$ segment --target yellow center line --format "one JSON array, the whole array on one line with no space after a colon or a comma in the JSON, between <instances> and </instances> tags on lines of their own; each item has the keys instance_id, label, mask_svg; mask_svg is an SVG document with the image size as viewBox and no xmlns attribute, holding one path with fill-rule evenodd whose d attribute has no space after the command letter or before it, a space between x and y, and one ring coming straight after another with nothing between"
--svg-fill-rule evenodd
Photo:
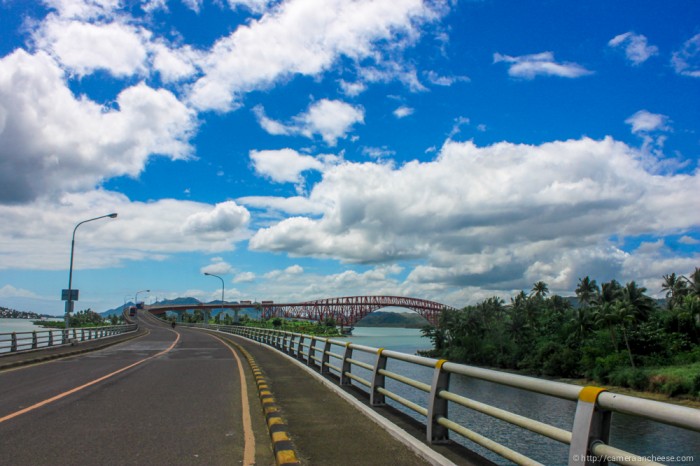
<instances>
[{"instance_id":1,"label":"yellow center line","mask_svg":"<svg viewBox=\"0 0 700 466\"><path fill-rule=\"evenodd\" d=\"M0 418L0 423L1 423L27 413L61 399L86 388L101 382L129 369L150 360L165 354L172 350L179 341L181 335L177 332L174 332L177 336L174 342L166 349L156 354L138 361L120 369L92 381L79 386L42 401L33 405Z\"/></svg>"},{"instance_id":2,"label":"yellow center line","mask_svg":"<svg viewBox=\"0 0 700 466\"><path fill-rule=\"evenodd\" d=\"M243 466L255 465L255 440L252 425L245 373L242 362L234 349L222 339L215 335L207 334L220 341L231 351L237 363L239 373L241 388L242 414L244 441L244 449Z\"/></svg>"}]
</instances>

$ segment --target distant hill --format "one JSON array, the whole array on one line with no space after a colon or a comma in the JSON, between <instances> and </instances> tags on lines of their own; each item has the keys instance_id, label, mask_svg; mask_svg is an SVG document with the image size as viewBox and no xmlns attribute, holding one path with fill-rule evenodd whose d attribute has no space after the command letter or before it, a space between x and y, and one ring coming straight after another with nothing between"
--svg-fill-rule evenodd
<instances>
[{"instance_id":1,"label":"distant hill","mask_svg":"<svg viewBox=\"0 0 700 466\"><path fill-rule=\"evenodd\" d=\"M377 311L367 315L361 320L354 325L357 327L393 327L416 328L421 328L429 324L423 317L415 313L402 313Z\"/></svg>"}]
</instances>

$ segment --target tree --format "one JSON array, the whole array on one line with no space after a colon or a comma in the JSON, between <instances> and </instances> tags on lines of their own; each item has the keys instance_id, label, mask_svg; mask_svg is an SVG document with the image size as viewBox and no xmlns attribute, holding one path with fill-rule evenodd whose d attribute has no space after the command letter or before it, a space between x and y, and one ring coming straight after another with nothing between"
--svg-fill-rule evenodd
<instances>
[{"instance_id":1,"label":"tree","mask_svg":"<svg viewBox=\"0 0 700 466\"><path fill-rule=\"evenodd\" d=\"M79 327L100 326L104 325L104 318L100 314L96 313L90 309L85 309L87 310L82 310L72 315L70 321L70 327Z\"/></svg>"},{"instance_id":2,"label":"tree","mask_svg":"<svg viewBox=\"0 0 700 466\"><path fill-rule=\"evenodd\" d=\"M587 307L592 301L594 301L600 292L600 290L595 280L591 280L589 276L587 276L582 279L580 279L577 287L575 291L580 303L583 307Z\"/></svg>"},{"instance_id":3,"label":"tree","mask_svg":"<svg viewBox=\"0 0 700 466\"><path fill-rule=\"evenodd\" d=\"M689 291L688 282L682 278L685 277L677 276L674 272L663 276L662 290L666 291L667 306L669 310L673 309L679 302L682 302L683 298Z\"/></svg>"},{"instance_id":4,"label":"tree","mask_svg":"<svg viewBox=\"0 0 700 466\"><path fill-rule=\"evenodd\" d=\"M612 308L613 318L615 322L619 324L622 331L623 337L626 345L631 366L635 369L635 365L627 334L628 324L633 324L635 320L635 313L634 306L626 299L624 300L619 300L615 302Z\"/></svg>"},{"instance_id":5,"label":"tree","mask_svg":"<svg viewBox=\"0 0 700 466\"><path fill-rule=\"evenodd\" d=\"M642 322L648 320L650 314L656 306L654 300L645 294L647 288L638 286L635 281L630 281L622 291L622 297L633 309L635 319Z\"/></svg>"},{"instance_id":6,"label":"tree","mask_svg":"<svg viewBox=\"0 0 700 466\"><path fill-rule=\"evenodd\" d=\"M700 268L696 267L694 271L691 275L689 279L684 277L689 286L690 290L689 289L690 294L696 297L700 297Z\"/></svg>"},{"instance_id":7,"label":"tree","mask_svg":"<svg viewBox=\"0 0 700 466\"><path fill-rule=\"evenodd\" d=\"M534 284L532 289L531 292L531 296L533 295L537 298L544 298L549 292L548 286L545 282L541 281L539 281Z\"/></svg>"}]
</instances>

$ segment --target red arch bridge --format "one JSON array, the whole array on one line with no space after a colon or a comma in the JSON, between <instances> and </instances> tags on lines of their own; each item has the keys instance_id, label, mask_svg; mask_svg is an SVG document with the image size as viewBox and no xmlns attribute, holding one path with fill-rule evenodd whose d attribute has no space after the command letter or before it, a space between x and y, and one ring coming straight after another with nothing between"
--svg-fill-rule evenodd
<instances>
[{"instance_id":1,"label":"red arch bridge","mask_svg":"<svg viewBox=\"0 0 700 466\"><path fill-rule=\"evenodd\" d=\"M259 303L246 302L231 304L191 304L183 305L153 304L144 308L155 315L163 314L169 311L179 312L198 309L206 310L219 309L259 309L264 318L278 317L320 321L330 318L334 319L340 326L352 326L368 314L382 308L389 307L399 307L413 310L437 327L440 313L444 310L456 310L455 308L436 302L416 298L389 296L356 296L352 297L329 298L297 303L275 303L271 301L263 301Z\"/></svg>"}]
</instances>

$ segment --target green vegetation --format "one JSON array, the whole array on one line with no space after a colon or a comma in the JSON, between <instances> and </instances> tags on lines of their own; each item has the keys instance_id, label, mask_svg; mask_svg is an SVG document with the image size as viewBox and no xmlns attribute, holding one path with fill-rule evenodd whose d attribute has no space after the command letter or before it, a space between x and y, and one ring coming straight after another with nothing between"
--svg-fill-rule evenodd
<instances>
[{"instance_id":1,"label":"green vegetation","mask_svg":"<svg viewBox=\"0 0 700 466\"><path fill-rule=\"evenodd\" d=\"M28 319L38 319L43 316L33 312L20 311L13 309L0 306L0 318Z\"/></svg>"},{"instance_id":2,"label":"green vegetation","mask_svg":"<svg viewBox=\"0 0 700 466\"><path fill-rule=\"evenodd\" d=\"M247 326L259 328L269 328L303 334L316 336L331 337L336 337L341 335L336 325L336 321L331 318L327 318L324 322L298 321L276 318L259 321L247 319L242 323Z\"/></svg>"},{"instance_id":3,"label":"green vegetation","mask_svg":"<svg viewBox=\"0 0 700 466\"><path fill-rule=\"evenodd\" d=\"M116 325L124 321L123 316L112 315L108 324L103 316L89 309L72 314L70 321L70 327L74 328L89 327L97 327L109 325ZM66 327L63 320L59 321L33 321L34 324L44 327L61 329Z\"/></svg>"},{"instance_id":4,"label":"green vegetation","mask_svg":"<svg viewBox=\"0 0 700 466\"><path fill-rule=\"evenodd\" d=\"M623 386L638 390L657 392L673 396L700 397L700 267L688 278L672 274L664 276L663 288L666 292L666 303L662 306L646 294L646 289L632 281L623 286L615 280L599 285L588 277L578 280L576 307L571 301L556 295L550 296L546 283L537 282L530 293L521 292L507 304L501 298L493 297L458 311L445 311L441 314L439 327L425 326L422 333L430 338L434 346L430 355L470 364L522 371L533 374L554 377L594 379L597 383Z\"/></svg>"}]
</instances>

